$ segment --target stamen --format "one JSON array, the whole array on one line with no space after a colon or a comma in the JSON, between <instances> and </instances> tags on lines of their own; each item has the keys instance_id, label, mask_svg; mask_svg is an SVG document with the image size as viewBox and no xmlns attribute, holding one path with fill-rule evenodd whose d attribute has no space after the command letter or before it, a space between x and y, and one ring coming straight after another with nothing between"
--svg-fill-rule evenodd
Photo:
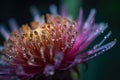
<instances>
[{"instance_id":1,"label":"stamen","mask_svg":"<svg viewBox=\"0 0 120 80\"><path fill-rule=\"evenodd\" d=\"M53 46L51 44L50 49L50 56L52 59L53 55Z\"/></svg>"},{"instance_id":2,"label":"stamen","mask_svg":"<svg viewBox=\"0 0 120 80\"><path fill-rule=\"evenodd\" d=\"M42 31L42 35L41 35L44 42L46 39L46 35L45 31Z\"/></svg>"},{"instance_id":3,"label":"stamen","mask_svg":"<svg viewBox=\"0 0 120 80\"><path fill-rule=\"evenodd\" d=\"M33 56L29 49L27 49L26 53L31 57L33 57Z\"/></svg>"},{"instance_id":4,"label":"stamen","mask_svg":"<svg viewBox=\"0 0 120 80\"><path fill-rule=\"evenodd\" d=\"M40 46L40 38L37 31L34 31L34 33L36 36L36 42L37 46L41 47Z\"/></svg>"},{"instance_id":5,"label":"stamen","mask_svg":"<svg viewBox=\"0 0 120 80\"><path fill-rule=\"evenodd\" d=\"M36 42L39 47L40 45L40 39L38 35L36 38Z\"/></svg>"},{"instance_id":6,"label":"stamen","mask_svg":"<svg viewBox=\"0 0 120 80\"><path fill-rule=\"evenodd\" d=\"M41 48L40 50L41 58L42 58L44 62L46 62L44 54L44 48Z\"/></svg>"},{"instance_id":7,"label":"stamen","mask_svg":"<svg viewBox=\"0 0 120 80\"><path fill-rule=\"evenodd\" d=\"M39 22L35 21L33 22L30 23L30 24L33 30L39 27Z\"/></svg>"}]
</instances>

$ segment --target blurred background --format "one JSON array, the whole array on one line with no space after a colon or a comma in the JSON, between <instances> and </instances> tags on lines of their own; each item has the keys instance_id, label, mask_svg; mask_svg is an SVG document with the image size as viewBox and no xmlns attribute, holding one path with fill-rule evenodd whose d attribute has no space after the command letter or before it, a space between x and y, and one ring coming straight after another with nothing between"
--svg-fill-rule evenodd
<instances>
[{"instance_id":1,"label":"blurred background","mask_svg":"<svg viewBox=\"0 0 120 80\"><path fill-rule=\"evenodd\" d=\"M79 8L82 7L84 11L84 19L86 19L88 14L89 14L90 9L95 8L97 11L96 18L96 22L107 22L109 26L108 31L110 30L112 31L112 35L110 39L111 40L115 39L116 37L118 41L116 45L110 50L106 52L107 54L100 55L100 56L88 61L88 70L82 73L83 77L83 80L120 80L120 50L120 41L119 43L120 35L120 4L119 6L120 0L0 0L0 24L3 24L8 27L5 28L9 29L8 20L11 18L15 18L19 25L20 26L23 24L31 22L33 20L31 15L30 12L30 7L34 5L35 6L39 9L41 14L49 13L49 7L51 4L55 4L57 6L58 10L59 12L60 10L61 3L62 4L66 5L69 13L71 15L76 19L79 11ZM4 39L3 39L1 35L0 36L0 44L3 44ZM96 43L97 41L93 42Z\"/></svg>"}]
</instances>

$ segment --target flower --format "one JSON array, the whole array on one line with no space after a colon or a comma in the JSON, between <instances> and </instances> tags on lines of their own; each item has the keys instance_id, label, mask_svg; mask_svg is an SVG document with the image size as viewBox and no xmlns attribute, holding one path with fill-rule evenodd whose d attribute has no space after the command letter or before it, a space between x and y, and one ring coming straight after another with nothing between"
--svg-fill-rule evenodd
<instances>
[{"instance_id":1,"label":"flower","mask_svg":"<svg viewBox=\"0 0 120 80\"><path fill-rule=\"evenodd\" d=\"M86 21L84 23L83 20L83 10L81 9L79 14L78 19L76 22L69 18L67 18L67 14L65 8L62 9L62 13L61 15L57 15L56 8L52 5L50 9L52 15L48 14L45 16L39 17L37 9L34 6L31 10L32 13L34 17L34 21L29 24L27 24L23 25L20 29L17 29L14 19L10 20L11 27L14 31L9 35L3 27L0 28L0 30L3 35L6 39L6 41L2 50L1 59L0 65L1 63L0 69L0 79L5 80L9 79L10 80L27 80L34 79L51 80L65 80L63 79L71 80L70 74L70 70L74 70L77 65L81 63L85 62L97 56L111 48L115 45L116 41L116 39L104 45L102 45L105 40L111 35L111 31L107 34L99 44L97 44L91 49L85 52L83 52L97 36L98 36L105 31L104 30L107 28L107 24L103 23L98 24L94 22L95 20L94 16L96 12L94 9L92 9ZM63 75L62 77L60 76Z\"/></svg>"}]
</instances>

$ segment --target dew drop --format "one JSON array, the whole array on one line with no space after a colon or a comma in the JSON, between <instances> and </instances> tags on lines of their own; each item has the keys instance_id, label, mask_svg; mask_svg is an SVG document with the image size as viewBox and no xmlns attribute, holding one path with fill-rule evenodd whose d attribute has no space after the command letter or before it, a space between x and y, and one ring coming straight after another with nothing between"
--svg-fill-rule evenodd
<instances>
[{"instance_id":1,"label":"dew drop","mask_svg":"<svg viewBox=\"0 0 120 80\"><path fill-rule=\"evenodd\" d=\"M31 62L34 62L34 58L32 56L30 59Z\"/></svg>"},{"instance_id":2,"label":"dew drop","mask_svg":"<svg viewBox=\"0 0 120 80\"><path fill-rule=\"evenodd\" d=\"M57 53L56 54L54 58L55 62L61 62L63 59L63 53L59 52Z\"/></svg>"},{"instance_id":3,"label":"dew drop","mask_svg":"<svg viewBox=\"0 0 120 80\"><path fill-rule=\"evenodd\" d=\"M35 60L34 59L33 57L30 57L29 61L28 59L28 64L31 65L33 64Z\"/></svg>"},{"instance_id":4,"label":"dew drop","mask_svg":"<svg viewBox=\"0 0 120 80\"><path fill-rule=\"evenodd\" d=\"M47 76L52 75L54 75L55 71L54 66L53 66L49 64L48 66L47 64L44 70L44 74Z\"/></svg>"}]
</instances>

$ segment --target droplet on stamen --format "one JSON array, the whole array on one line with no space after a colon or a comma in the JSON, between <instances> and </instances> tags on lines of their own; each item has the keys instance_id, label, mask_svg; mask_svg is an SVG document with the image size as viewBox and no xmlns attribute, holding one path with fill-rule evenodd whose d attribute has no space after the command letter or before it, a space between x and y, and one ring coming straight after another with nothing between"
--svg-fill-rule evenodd
<instances>
[{"instance_id":1,"label":"droplet on stamen","mask_svg":"<svg viewBox=\"0 0 120 80\"><path fill-rule=\"evenodd\" d=\"M29 66L30 65L33 65L34 61L35 61L33 57L30 57L28 61Z\"/></svg>"},{"instance_id":2,"label":"droplet on stamen","mask_svg":"<svg viewBox=\"0 0 120 80\"><path fill-rule=\"evenodd\" d=\"M44 48L41 47L40 52L41 58L42 58L45 63L46 61L44 54Z\"/></svg>"}]
</instances>

